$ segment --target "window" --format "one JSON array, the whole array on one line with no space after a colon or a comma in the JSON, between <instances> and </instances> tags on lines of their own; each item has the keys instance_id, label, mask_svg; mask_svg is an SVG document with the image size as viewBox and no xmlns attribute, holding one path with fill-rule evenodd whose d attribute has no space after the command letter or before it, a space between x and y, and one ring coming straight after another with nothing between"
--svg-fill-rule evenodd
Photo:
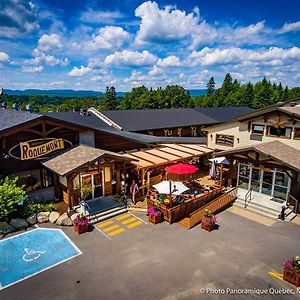
<instances>
[{"instance_id":1,"label":"window","mask_svg":"<svg viewBox=\"0 0 300 300\"><path fill-rule=\"evenodd\" d=\"M300 128L295 128L294 135L294 139L300 139Z\"/></svg>"},{"instance_id":2,"label":"window","mask_svg":"<svg viewBox=\"0 0 300 300\"><path fill-rule=\"evenodd\" d=\"M266 126L262 125L258 125L254 124L252 126L252 134L255 135L263 135L264 133L264 127Z\"/></svg>"},{"instance_id":3,"label":"window","mask_svg":"<svg viewBox=\"0 0 300 300\"><path fill-rule=\"evenodd\" d=\"M291 136L292 128L288 127L282 128L277 128L273 126L268 126L268 135L271 136L283 137L290 138Z\"/></svg>"},{"instance_id":4,"label":"window","mask_svg":"<svg viewBox=\"0 0 300 300\"><path fill-rule=\"evenodd\" d=\"M233 147L234 143L234 136L226 135L221 135L217 134L216 137L216 144L228 146Z\"/></svg>"}]
</instances>

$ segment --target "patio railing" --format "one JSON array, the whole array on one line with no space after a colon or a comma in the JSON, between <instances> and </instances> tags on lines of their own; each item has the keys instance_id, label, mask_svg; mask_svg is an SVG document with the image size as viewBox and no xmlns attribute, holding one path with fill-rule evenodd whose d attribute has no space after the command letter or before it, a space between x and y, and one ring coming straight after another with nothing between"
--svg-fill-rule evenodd
<instances>
[{"instance_id":1,"label":"patio railing","mask_svg":"<svg viewBox=\"0 0 300 300\"><path fill-rule=\"evenodd\" d=\"M180 220L184 218L194 211L210 202L211 201L222 194L223 188L219 188L212 191L207 194L196 196L171 208L159 203L157 200L152 199L148 200L148 206L155 205L159 207L163 214L164 218L164 220L168 221L170 224Z\"/></svg>"},{"instance_id":2,"label":"patio railing","mask_svg":"<svg viewBox=\"0 0 300 300\"><path fill-rule=\"evenodd\" d=\"M223 210L229 206L234 202L237 197L237 187L231 189L224 194L218 197L197 210L193 212L187 217L180 221L180 224L184 226L189 229L200 223L203 216L204 216L205 212L206 209L211 211L214 214L219 212Z\"/></svg>"}]
</instances>

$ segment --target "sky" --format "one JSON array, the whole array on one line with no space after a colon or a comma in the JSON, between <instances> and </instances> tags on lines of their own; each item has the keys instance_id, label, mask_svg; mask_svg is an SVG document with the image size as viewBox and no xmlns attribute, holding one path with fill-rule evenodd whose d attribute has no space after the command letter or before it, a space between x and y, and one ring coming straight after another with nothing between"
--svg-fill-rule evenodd
<instances>
[{"instance_id":1,"label":"sky","mask_svg":"<svg viewBox=\"0 0 300 300\"><path fill-rule=\"evenodd\" d=\"M66 89L103 91L106 86L115 86L117 91L129 91L134 87L144 85L149 88L177 84L189 89L204 89L209 79L213 76L218 87L222 82L226 73L230 72L234 78L243 83L260 81L264 76L271 81L292 87L300 85L300 0L253 0L249 1L237 0L192 0L146 1L46 0L0 0L0 87L11 89Z\"/></svg>"}]
</instances>

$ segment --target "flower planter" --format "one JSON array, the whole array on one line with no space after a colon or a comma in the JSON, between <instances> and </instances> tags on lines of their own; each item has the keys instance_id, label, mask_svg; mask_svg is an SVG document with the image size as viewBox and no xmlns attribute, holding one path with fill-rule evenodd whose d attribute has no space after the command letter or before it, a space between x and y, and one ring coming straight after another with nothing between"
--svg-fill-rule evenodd
<instances>
[{"instance_id":1,"label":"flower planter","mask_svg":"<svg viewBox=\"0 0 300 300\"><path fill-rule=\"evenodd\" d=\"M217 225L213 222L209 223L207 222L203 222L202 220L201 224L201 228L210 232L211 231L215 229L215 225Z\"/></svg>"},{"instance_id":2,"label":"flower planter","mask_svg":"<svg viewBox=\"0 0 300 300\"><path fill-rule=\"evenodd\" d=\"M156 224L162 222L162 214L157 215L159 216L154 216L148 215L148 221L154 224Z\"/></svg>"},{"instance_id":3,"label":"flower planter","mask_svg":"<svg viewBox=\"0 0 300 300\"><path fill-rule=\"evenodd\" d=\"M88 231L88 228L89 224L74 224L73 229L74 227L74 231L75 231L79 234L80 234L84 233Z\"/></svg>"},{"instance_id":4,"label":"flower planter","mask_svg":"<svg viewBox=\"0 0 300 300\"><path fill-rule=\"evenodd\" d=\"M284 280L298 287L300 286L300 271L290 271L286 269L284 269L283 280Z\"/></svg>"}]
</instances>

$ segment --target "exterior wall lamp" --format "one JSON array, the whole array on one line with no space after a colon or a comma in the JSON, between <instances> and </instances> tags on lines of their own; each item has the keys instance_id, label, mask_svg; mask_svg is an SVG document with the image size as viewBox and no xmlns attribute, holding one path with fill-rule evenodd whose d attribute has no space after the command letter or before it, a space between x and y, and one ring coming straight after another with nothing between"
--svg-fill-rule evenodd
<instances>
[{"instance_id":1,"label":"exterior wall lamp","mask_svg":"<svg viewBox=\"0 0 300 300\"><path fill-rule=\"evenodd\" d=\"M240 138L237 138L237 143L241 142L240 141Z\"/></svg>"}]
</instances>

